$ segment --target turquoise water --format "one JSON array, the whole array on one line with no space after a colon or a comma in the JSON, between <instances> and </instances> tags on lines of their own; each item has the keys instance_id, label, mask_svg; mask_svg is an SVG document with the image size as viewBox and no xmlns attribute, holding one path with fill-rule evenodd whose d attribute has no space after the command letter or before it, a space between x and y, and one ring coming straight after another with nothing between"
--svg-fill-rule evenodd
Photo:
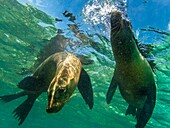
<instances>
[{"instance_id":1,"label":"turquoise water","mask_svg":"<svg viewBox=\"0 0 170 128\"><path fill-rule=\"evenodd\" d=\"M109 35L110 33L109 14L110 10L114 10L116 5L117 4L110 0L90 0L92 1L69 0L65 1L61 0L17 0L0 0L0 86L0 94L2 95L15 93L21 91L17 87L18 82L27 76L32 74L38 64L42 62L46 57L55 52L61 51L63 50L71 52L80 57L83 57L84 67L89 74L92 80L94 96L94 107L90 111L77 89L70 100L59 113L51 114L46 113L47 98L46 93L42 94L36 101L32 109L24 122L21 126L18 126L18 121L13 117L12 112L26 97L21 98L11 102L7 103L0 102L0 128L19 128L17 127L26 128L45 128L49 127L72 128L125 128L123 127L133 128L136 123L135 117L129 116L125 116L125 112L128 105L121 96L118 89L114 96L112 102L108 105L105 98L106 94L108 88L113 74L115 63L111 50ZM124 13L128 15L132 23L135 35L141 44L149 44L154 47L148 56L156 63L155 74L155 78L157 86L157 102L152 116L146 126L146 128L166 128L170 127L169 119L170 121L170 102L169 98L170 92L169 86L170 80L170 28L170 15L169 0L137 0L139 1L131 0L128 1L124 0L124 4L128 6L124 8ZM75 16L76 20L72 21L67 17L62 14L66 10ZM55 20L60 18L62 21Z\"/></svg>"}]
</instances>

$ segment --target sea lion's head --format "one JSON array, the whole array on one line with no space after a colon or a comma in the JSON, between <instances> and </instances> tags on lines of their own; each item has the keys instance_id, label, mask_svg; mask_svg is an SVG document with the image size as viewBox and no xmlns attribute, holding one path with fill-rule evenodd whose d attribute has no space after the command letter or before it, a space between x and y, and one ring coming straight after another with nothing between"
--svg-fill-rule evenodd
<instances>
[{"instance_id":1,"label":"sea lion's head","mask_svg":"<svg viewBox=\"0 0 170 128\"><path fill-rule=\"evenodd\" d=\"M121 26L120 27L122 20L122 13L119 11L113 11L111 14L110 23L111 21L111 27L112 31L119 30Z\"/></svg>"},{"instance_id":2,"label":"sea lion's head","mask_svg":"<svg viewBox=\"0 0 170 128\"><path fill-rule=\"evenodd\" d=\"M128 37L128 39L132 38L133 34L132 29L132 27L129 21L126 17L123 17L123 15L121 11L117 10L118 11L113 11L111 14L110 22L111 24L111 39L114 40L116 38L118 38L120 41L121 39L124 40L126 39L123 39Z\"/></svg>"},{"instance_id":3,"label":"sea lion's head","mask_svg":"<svg viewBox=\"0 0 170 128\"><path fill-rule=\"evenodd\" d=\"M75 68L74 70L72 66L62 66L57 72L55 76L51 82L51 83L47 91L48 97L48 104L46 110L49 113L55 113L61 110L62 108L65 104L70 98L76 87L77 83L77 77L75 73Z\"/></svg>"}]
</instances>

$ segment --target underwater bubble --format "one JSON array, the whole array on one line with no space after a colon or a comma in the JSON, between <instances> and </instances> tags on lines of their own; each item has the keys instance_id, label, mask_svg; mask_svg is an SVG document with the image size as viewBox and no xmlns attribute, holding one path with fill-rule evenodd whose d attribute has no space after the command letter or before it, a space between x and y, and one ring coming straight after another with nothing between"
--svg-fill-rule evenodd
<instances>
[{"instance_id":1,"label":"underwater bubble","mask_svg":"<svg viewBox=\"0 0 170 128\"><path fill-rule=\"evenodd\" d=\"M84 7L82 11L84 18L84 22L91 25L92 27L96 27L97 29L98 25L103 25L105 26L101 28L104 33L102 34L106 34L109 35L108 31L106 31L110 29L110 24L109 19L111 11L116 10L116 6L114 4L111 0L104 0L106 1L98 0L92 0L88 2L87 3Z\"/></svg>"}]
</instances>

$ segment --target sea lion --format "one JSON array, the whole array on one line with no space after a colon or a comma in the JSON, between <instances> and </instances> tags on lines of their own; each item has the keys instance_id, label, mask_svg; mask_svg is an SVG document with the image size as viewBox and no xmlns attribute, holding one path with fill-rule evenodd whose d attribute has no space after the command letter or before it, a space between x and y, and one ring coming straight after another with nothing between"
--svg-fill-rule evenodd
<instances>
[{"instance_id":1,"label":"sea lion","mask_svg":"<svg viewBox=\"0 0 170 128\"><path fill-rule=\"evenodd\" d=\"M19 93L10 95L0 96L0 99L5 102L9 102L23 96L27 95L28 97L26 100L13 111L14 116L19 119L19 125L21 125L27 116L33 105L36 99L41 93L46 92L47 92L48 98L48 104L45 110L49 113L55 113L61 110L66 103L70 98L74 91L77 85L81 94L89 108L92 109L93 105L93 92L90 79L88 75L84 69L83 68L81 63L77 57L70 53L66 52L60 52L52 55L47 58L44 62L40 64L32 76L29 76L23 79L18 85L19 88L24 90L20 92Z\"/></svg>"},{"instance_id":2,"label":"sea lion","mask_svg":"<svg viewBox=\"0 0 170 128\"><path fill-rule=\"evenodd\" d=\"M110 103L113 96L118 85L121 94L122 96L126 101L129 105L126 112L126 115L130 114L135 115L137 119L137 124L134 126L137 128L143 128L151 117L155 105L156 99L156 87L154 77L152 70L150 66L146 60L141 54L138 49L136 45L137 41L134 36L130 22L126 19L122 17L122 13L119 11L115 11L111 13L111 41L112 49L116 63L114 74L110 84L110 86L107 93L106 98L108 104Z\"/></svg>"}]
</instances>

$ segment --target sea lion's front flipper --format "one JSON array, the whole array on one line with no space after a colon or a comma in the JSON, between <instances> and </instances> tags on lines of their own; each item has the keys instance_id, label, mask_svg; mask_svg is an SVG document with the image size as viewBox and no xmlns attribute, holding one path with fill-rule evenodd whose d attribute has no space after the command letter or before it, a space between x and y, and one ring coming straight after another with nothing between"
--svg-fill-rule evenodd
<instances>
[{"instance_id":1,"label":"sea lion's front flipper","mask_svg":"<svg viewBox=\"0 0 170 128\"><path fill-rule=\"evenodd\" d=\"M29 76L25 78L21 81L19 83L17 86L22 89L30 91L35 91L38 89L36 89L38 81L37 83L37 79L32 76Z\"/></svg>"},{"instance_id":2,"label":"sea lion's front flipper","mask_svg":"<svg viewBox=\"0 0 170 128\"><path fill-rule=\"evenodd\" d=\"M135 127L138 128L144 128L144 127L150 118L152 114L156 101L156 86L154 85L152 86L147 91L147 98L145 102L144 106L141 111L139 115L139 117L137 117L137 123Z\"/></svg>"},{"instance_id":3,"label":"sea lion's front flipper","mask_svg":"<svg viewBox=\"0 0 170 128\"><path fill-rule=\"evenodd\" d=\"M21 91L23 92L19 92L15 94L6 95L2 96L0 96L0 100L1 100L6 103L21 97L26 95L25 91Z\"/></svg>"},{"instance_id":4,"label":"sea lion's front flipper","mask_svg":"<svg viewBox=\"0 0 170 128\"><path fill-rule=\"evenodd\" d=\"M21 104L11 113L13 113L15 118L18 119L19 123L18 125L21 125L23 123L31 109L36 99L39 95L28 95L28 98Z\"/></svg>"},{"instance_id":5,"label":"sea lion's front flipper","mask_svg":"<svg viewBox=\"0 0 170 128\"><path fill-rule=\"evenodd\" d=\"M114 94L117 87L117 84L115 79L113 75L112 81L111 82L106 96L106 100L108 104L110 103Z\"/></svg>"},{"instance_id":6,"label":"sea lion's front flipper","mask_svg":"<svg viewBox=\"0 0 170 128\"><path fill-rule=\"evenodd\" d=\"M87 105L88 103L89 108L92 109L94 103L93 102L93 91L90 78L86 71L82 68L79 81L78 86L78 88L82 96L86 103Z\"/></svg>"}]
</instances>

